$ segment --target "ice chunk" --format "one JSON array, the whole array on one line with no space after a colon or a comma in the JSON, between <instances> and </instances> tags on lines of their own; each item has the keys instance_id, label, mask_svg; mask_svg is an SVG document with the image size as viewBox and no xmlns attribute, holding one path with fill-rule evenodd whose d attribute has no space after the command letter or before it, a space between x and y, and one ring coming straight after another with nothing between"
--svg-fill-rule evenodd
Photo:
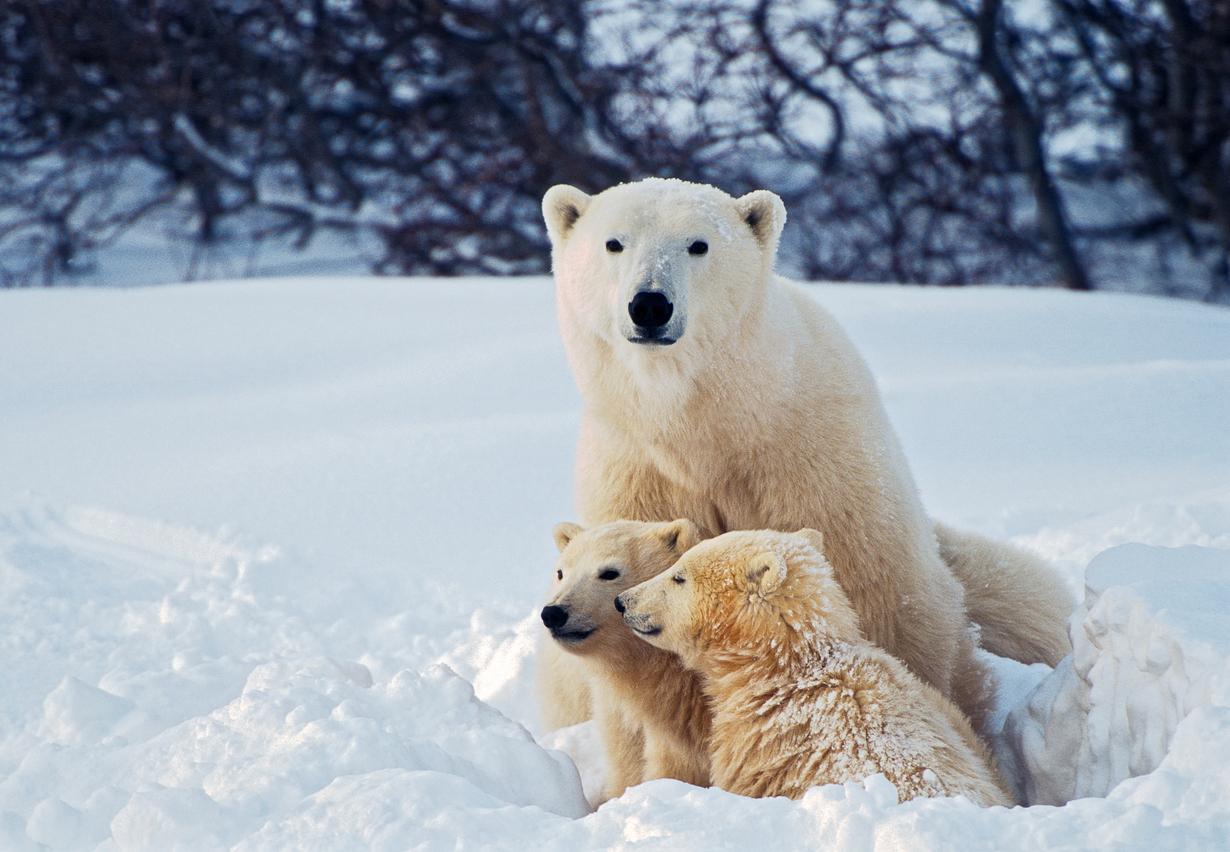
<instances>
[{"instance_id":1,"label":"ice chunk","mask_svg":"<svg viewBox=\"0 0 1230 852\"><path fill-rule=\"evenodd\" d=\"M133 710L133 705L125 699L90 685L72 676L67 676L44 698L42 722L37 732L48 741L60 745L81 745L99 741L112 732L119 721Z\"/></svg>"}]
</instances>

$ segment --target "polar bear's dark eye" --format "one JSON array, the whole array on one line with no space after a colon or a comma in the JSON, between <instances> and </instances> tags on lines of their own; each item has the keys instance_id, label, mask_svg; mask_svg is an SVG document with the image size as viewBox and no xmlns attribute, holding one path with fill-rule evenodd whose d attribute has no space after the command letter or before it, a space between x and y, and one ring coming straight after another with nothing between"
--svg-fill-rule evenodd
<instances>
[{"instance_id":1,"label":"polar bear's dark eye","mask_svg":"<svg viewBox=\"0 0 1230 852\"><path fill-rule=\"evenodd\" d=\"M681 584L685 583L685 578L681 575L677 574L672 576L672 581L677 584Z\"/></svg>"},{"instance_id":2,"label":"polar bear's dark eye","mask_svg":"<svg viewBox=\"0 0 1230 852\"><path fill-rule=\"evenodd\" d=\"M604 570L598 575L598 579L605 581L616 580L620 575L620 571L609 568Z\"/></svg>"},{"instance_id":3,"label":"polar bear's dark eye","mask_svg":"<svg viewBox=\"0 0 1230 852\"><path fill-rule=\"evenodd\" d=\"M606 242L605 246L608 252L613 253L619 253L623 251L623 246L617 239L611 239Z\"/></svg>"},{"instance_id":4,"label":"polar bear's dark eye","mask_svg":"<svg viewBox=\"0 0 1230 852\"><path fill-rule=\"evenodd\" d=\"M563 575L562 573L562 569L557 569L557 580L562 580Z\"/></svg>"},{"instance_id":5,"label":"polar bear's dark eye","mask_svg":"<svg viewBox=\"0 0 1230 852\"><path fill-rule=\"evenodd\" d=\"M706 241L700 240L696 240L688 246L688 253L692 255L698 256L706 254L709 247Z\"/></svg>"}]
</instances>

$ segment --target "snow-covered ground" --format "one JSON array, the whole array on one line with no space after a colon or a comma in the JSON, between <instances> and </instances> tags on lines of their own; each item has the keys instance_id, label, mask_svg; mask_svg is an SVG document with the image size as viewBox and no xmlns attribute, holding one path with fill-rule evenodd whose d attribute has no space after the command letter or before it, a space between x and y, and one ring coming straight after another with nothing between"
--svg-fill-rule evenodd
<instances>
[{"instance_id":1,"label":"snow-covered ground","mask_svg":"<svg viewBox=\"0 0 1230 852\"><path fill-rule=\"evenodd\" d=\"M886 781L815 789L803 801L749 800L664 780L643 785L589 815L572 760L539 744L532 682L535 612L551 577L551 524L571 517L571 459L579 406L556 334L548 279L305 279L151 288L0 293L0 835L0 848L562 848L954 848L1211 847L1230 837L1230 436L1230 311L1151 299L1045 291L816 286L815 295L843 321L872 364L931 511L939 518L1028 545L1059 565L1085 602L1072 621L1077 654L1055 671L1002 665L1003 760L1018 767L1033 799L1066 805L980 810L960 799L897 803ZM601 770L584 729L539 739L571 750L589 784Z\"/></svg>"}]
</instances>

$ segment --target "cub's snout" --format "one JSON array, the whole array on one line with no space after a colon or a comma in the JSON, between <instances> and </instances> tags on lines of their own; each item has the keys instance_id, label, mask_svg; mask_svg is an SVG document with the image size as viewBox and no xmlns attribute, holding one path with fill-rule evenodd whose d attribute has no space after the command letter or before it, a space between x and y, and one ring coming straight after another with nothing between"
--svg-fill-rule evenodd
<instances>
[{"instance_id":1,"label":"cub's snout","mask_svg":"<svg viewBox=\"0 0 1230 852\"><path fill-rule=\"evenodd\" d=\"M549 629L554 631L562 627L567 623L569 616L568 610L562 606L554 605L548 605L543 608L541 612L541 618L544 625Z\"/></svg>"},{"instance_id":2,"label":"cub's snout","mask_svg":"<svg viewBox=\"0 0 1230 852\"><path fill-rule=\"evenodd\" d=\"M543 625L547 627L555 641L566 647L575 648L596 631L597 625L582 614L575 617L567 606L555 604L549 604L542 609L540 615Z\"/></svg>"},{"instance_id":3,"label":"cub's snout","mask_svg":"<svg viewBox=\"0 0 1230 852\"><path fill-rule=\"evenodd\" d=\"M661 632L661 627L654 623L653 617L639 609L640 597L635 592L636 590L629 590L615 598L615 609L623 615L624 623L634 632L643 637L657 636Z\"/></svg>"}]
</instances>

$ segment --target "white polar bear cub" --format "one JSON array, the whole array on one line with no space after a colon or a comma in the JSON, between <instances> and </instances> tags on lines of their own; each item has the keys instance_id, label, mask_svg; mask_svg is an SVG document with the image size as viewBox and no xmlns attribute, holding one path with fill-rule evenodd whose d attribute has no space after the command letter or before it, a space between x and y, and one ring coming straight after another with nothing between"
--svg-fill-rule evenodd
<instances>
[{"instance_id":1,"label":"white polar bear cub","mask_svg":"<svg viewBox=\"0 0 1230 852\"><path fill-rule=\"evenodd\" d=\"M1065 623L1072 606L1067 589L1043 564L1017 551L932 526L868 369L836 321L799 287L772 273L786 212L779 197L762 189L735 199L714 187L653 178L590 196L571 186L555 186L544 196L543 209L552 244L560 331L584 404L576 467L578 510L587 526L615 520L665 521L691 517L707 538L731 530L816 528L824 533L830 561L868 637L977 718L985 687L983 672L972 660L969 617L980 625L985 648L1027 662L1057 662L1067 650ZM568 662L544 647L544 716L548 726L571 724L589 715L570 682ZM974 591L968 615L962 581Z\"/></svg>"}]
</instances>

